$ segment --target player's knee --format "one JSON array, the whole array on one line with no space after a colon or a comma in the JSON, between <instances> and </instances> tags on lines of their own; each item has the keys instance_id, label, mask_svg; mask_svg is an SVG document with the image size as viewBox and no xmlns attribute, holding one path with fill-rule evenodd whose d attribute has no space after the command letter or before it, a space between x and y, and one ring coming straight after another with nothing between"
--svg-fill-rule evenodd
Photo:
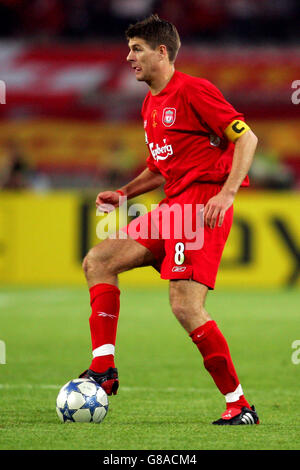
<instances>
[{"instance_id":1,"label":"player's knee","mask_svg":"<svg viewBox=\"0 0 300 470\"><path fill-rule=\"evenodd\" d=\"M88 252L83 261L82 266L85 275L88 279L92 275L98 272L101 273L109 271L109 265L107 257L102 249L98 246L93 248Z\"/></svg>"},{"instance_id":2,"label":"player's knee","mask_svg":"<svg viewBox=\"0 0 300 470\"><path fill-rule=\"evenodd\" d=\"M87 256L85 256L82 263L82 268L85 275L87 275L88 271L88 261Z\"/></svg>"},{"instance_id":3,"label":"player's knee","mask_svg":"<svg viewBox=\"0 0 300 470\"><path fill-rule=\"evenodd\" d=\"M84 272L86 278L88 278L91 270L92 268L92 264L90 254L89 252L85 257L82 264L82 268Z\"/></svg>"},{"instance_id":4,"label":"player's knee","mask_svg":"<svg viewBox=\"0 0 300 470\"><path fill-rule=\"evenodd\" d=\"M186 330L190 332L197 327L203 325L207 321L211 319L203 305L199 304L195 305L193 302L189 302L184 297L183 299L179 297L170 300L172 311L177 319Z\"/></svg>"},{"instance_id":5,"label":"player's knee","mask_svg":"<svg viewBox=\"0 0 300 470\"><path fill-rule=\"evenodd\" d=\"M180 323L183 323L186 319L188 315L188 311L185 304L181 301L176 299L177 300L171 301L171 305L172 311L173 313Z\"/></svg>"}]
</instances>

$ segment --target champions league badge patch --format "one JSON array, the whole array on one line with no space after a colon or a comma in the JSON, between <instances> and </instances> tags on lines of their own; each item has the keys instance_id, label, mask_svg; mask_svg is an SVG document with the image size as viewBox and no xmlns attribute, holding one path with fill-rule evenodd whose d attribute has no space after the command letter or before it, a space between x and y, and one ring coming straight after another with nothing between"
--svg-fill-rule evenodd
<instances>
[{"instance_id":1,"label":"champions league badge patch","mask_svg":"<svg viewBox=\"0 0 300 470\"><path fill-rule=\"evenodd\" d=\"M162 117L162 121L164 125L164 126L168 127L172 126L175 122L176 118L176 109L174 108L164 108Z\"/></svg>"}]
</instances>

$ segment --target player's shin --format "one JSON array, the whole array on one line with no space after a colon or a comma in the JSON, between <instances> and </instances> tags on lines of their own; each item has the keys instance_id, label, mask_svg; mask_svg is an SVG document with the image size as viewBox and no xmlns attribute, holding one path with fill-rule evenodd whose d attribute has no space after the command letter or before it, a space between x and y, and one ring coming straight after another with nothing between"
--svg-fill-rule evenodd
<instances>
[{"instance_id":1,"label":"player's shin","mask_svg":"<svg viewBox=\"0 0 300 470\"><path fill-rule=\"evenodd\" d=\"M120 291L116 286L109 284L99 283L90 288L90 298L92 313L89 320L90 326L93 358L90 367L92 371L99 373L105 372L110 367L115 367L114 360L116 336L120 305Z\"/></svg>"},{"instance_id":2,"label":"player's shin","mask_svg":"<svg viewBox=\"0 0 300 470\"><path fill-rule=\"evenodd\" d=\"M206 323L193 331L190 336L193 341L202 355L205 367L212 377L216 385L225 398L227 408L235 408L240 409L245 406L250 408L249 404L246 400L231 358L230 352L225 338L214 321L207 321Z\"/></svg>"}]
</instances>

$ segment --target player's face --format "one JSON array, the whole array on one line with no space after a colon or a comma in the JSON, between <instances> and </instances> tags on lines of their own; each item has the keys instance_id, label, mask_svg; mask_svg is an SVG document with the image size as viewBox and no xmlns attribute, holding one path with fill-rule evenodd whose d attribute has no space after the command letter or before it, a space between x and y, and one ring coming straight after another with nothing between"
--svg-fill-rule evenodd
<instances>
[{"instance_id":1,"label":"player's face","mask_svg":"<svg viewBox=\"0 0 300 470\"><path fill-rule=\"evenodd\" d=\"M160 54L158 49L153 50L143 39L137 38L131 38L128 43L130 51L127 57L127 60L131 65L134 70L137 81L142 81L151 82L155 74L159 69L158 67L160 59Z\"/></svg>"}]
</instances>

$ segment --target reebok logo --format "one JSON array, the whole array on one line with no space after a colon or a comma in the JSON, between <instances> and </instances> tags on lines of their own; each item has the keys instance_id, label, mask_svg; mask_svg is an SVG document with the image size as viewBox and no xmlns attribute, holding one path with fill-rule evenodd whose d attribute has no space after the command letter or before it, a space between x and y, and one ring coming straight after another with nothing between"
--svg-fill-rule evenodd
<instances>
[{"instance_id":1,"label":"reebok logo","mask_svg":"<svg viewBox=\"0 0 300 470\"><path fill-rule=\"evenodd\" d=\"M98 316L113 318L116 318L116 315L109 314L105 312L97 312Z\"/></svg>"},{"instance_id":2,"label":"reebok logo","mask_svg":"<svg viewBox=\"0 0 300 470\"><path fill-rule=\"evenodd\" d=\"M172 268L172 272L184 272L186 269L186 267L182 266L175 266Z\"/></svg>"}]
</instances>

